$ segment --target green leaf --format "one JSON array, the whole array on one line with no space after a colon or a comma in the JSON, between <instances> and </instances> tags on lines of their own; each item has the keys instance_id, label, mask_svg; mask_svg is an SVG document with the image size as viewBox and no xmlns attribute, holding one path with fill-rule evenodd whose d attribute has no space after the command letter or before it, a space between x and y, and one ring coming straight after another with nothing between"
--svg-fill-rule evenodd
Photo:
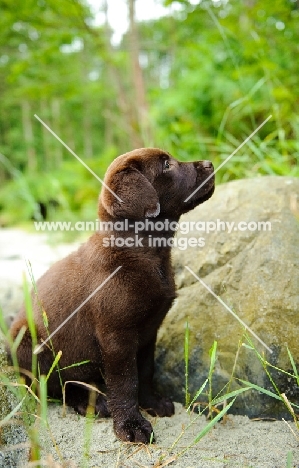
<instances>
[{"instance_id":1,"label":"green leaf","mask_svg":"<svg viewBox=\"0 0 299 468\"><path fill-rule=\"evenodd\" d=\"M297 385L299 385L299 378L296 365L292 355L288 347L287 346L287 350L289 357L293 370L295 376L297 381Z\"/></svg>"},{"instance_id":2,"label":"green leaf","mask_svg":"<svg viewBox=\"0 0 299 468\"><path fill-rule=\"evenodd\" d=\"M213 345L209 351L210 359L209 377L210 380L214 371L217 355L217 341L214 341Z\"/></svg>"},{"instance_id":3,"label":"green leaf","mask_svg":"<svg viewBox=\"0 0 299 468\"><path fill-rule=\"evenodd\" d=\"M225 408L223 408L217 416L210 421L196 437L193 442L189 447L193 446L194 445L200 441L211 429L228 411L234 403L236 399L235 397Z\"/></svg>"},{"instance_id":4,"label":"green leaf","mask_svg":"<svg viewBox=\"0 0 299 468\"><path fill-rule=\"evenodd\" d=\"M283 399L278 395L274 393L259 386L247 381L241 379L237 379L244 384L249 387L267 395L278 400L283 401Z\"/></svg>"},{"instance_id":5,"label":"green leaf","mask_svg":"<svg viewBox=\"0 0 299 468\"><path fill-rule=\"evenodd\" d=\"M200 388L196 393L194 397L188 407L186 411L189 411L191 407L196 400L203 391L206 386L208 382L208 380L207 378Z\"/></svg>"},{"instance_id":6,"label":"green leaf","mask_svg":"<svg viewBox=\"0 0 299 468\"><path fill-rule=\"evenodd\" d=\"M249 386L246 387L242 388L228 393L224 395L212 400L212 405L215 405L219 403L223 402L228 399L239 395L253 388Z\"/></svg>"}]
</instances>

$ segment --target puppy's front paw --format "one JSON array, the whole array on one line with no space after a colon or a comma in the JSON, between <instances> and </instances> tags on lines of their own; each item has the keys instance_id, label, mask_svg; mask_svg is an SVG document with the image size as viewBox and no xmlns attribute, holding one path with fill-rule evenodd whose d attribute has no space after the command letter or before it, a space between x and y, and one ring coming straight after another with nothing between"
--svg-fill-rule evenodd
<instances>
[{"instance_id":1,"label":"puppy's front paw","mask_svg":"<svg viewBox=\"0 0 299 468\"><path fill-rule=\"evenodd\" d=\"M119 439L126 442L130 442L141 443L146 444L150 442L151 436L153 430L151 424L145 419L141 416L133 419L127 419L120 421L114 421L114 429L115 433Z\"/></svg>"},{"instance_id":2,"label":"puppy's front paw","mask_svg":"<svg viewBox=\"0 0 299 468\"><path fill-rule=\"evenodd\" d=\"M175 411L174 405L170 399L162 397L158 395L151 395L141 399L140 404L141 408L148 412L150 415L154 416L165 417L169 417L173 415Z\"/></svg>"}]
</instances>

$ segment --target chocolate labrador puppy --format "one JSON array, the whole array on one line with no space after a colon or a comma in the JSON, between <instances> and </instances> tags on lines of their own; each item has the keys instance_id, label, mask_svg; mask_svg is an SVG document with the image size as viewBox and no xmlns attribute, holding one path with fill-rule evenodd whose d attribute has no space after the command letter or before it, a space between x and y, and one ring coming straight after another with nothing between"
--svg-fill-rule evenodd
<instances>
[{"instance_id":1,"label":"chocolate labrador puppy","mask_svg":"<svg viewBox=\"0 0 299 468\"><path fill-rule=\"evenodd\" d=\"M98 393L94 410L102 416L112 415L115 433L121 440L148 443L152 432L151 424L139 413L139 406L153 415L170 416L175 412L173 402L155 393L152 382L154 370L154 352L157 332L176 295L170 252L176 224L180 216L211 197L214 190L213 164L207 160L187 163L179 162L166 152L155 148L141 148L120 156L113 161L107 171L99 200L98 214L101 221L101 229L75 252L52 266L37 282L37 294L32 294L34 317L39 344L47 340L49 333L53 334L51 341L55 352L62 351L62 357L59 363L62 382L71 381L83 382L95 385L100 389L104 382L108 397ZM66 384L66 402L82 414L86 413L89 392L83 384ZM17 352L20 368L31 369L32 357L32 343L28 327ZM47 374L53 362L53 351L48 341L39 349L38 362L41 374ZM48 393L54 397L61 397L62 392L58 371L53 371L48 382ZM11 326L11 334L14 339L23 325L28 326L24 307ZM48 331L45 326L42 316L43 309L48 316ZM202 184L201 188L186 202L184 201ZM68 367L83 361L89 361L76 367ZM160 241L153 243L154 237Z\"/></svg>"}]
</instances>

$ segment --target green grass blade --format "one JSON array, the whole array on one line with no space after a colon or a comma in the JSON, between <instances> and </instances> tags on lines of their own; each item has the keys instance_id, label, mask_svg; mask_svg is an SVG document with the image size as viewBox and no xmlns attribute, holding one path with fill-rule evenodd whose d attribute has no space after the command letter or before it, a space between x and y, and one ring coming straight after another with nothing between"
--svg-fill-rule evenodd
<instances>
[{"instance_id":1,"label":"green grass blade","mask_svg":"<svg viewBox=\"0 0 299 468\"><path fill-rule=\"evenodd\" d=\"M88 363L91 361L89 360L84 360L86 361L77 362L79 363L74 363L68 366L61 368L60 367L60 371L68 369L73 367L77 367Z\"/></svg>"},{"instance_id":2,"label":"green grass blade","mask_svg":"<svg viewBox=\"0 0 299 468\"><path fill-rule=\"evenodd\" d=\"M62 351L59 351L55 357L55 358L49 371L45 379L46 379L46 383L47 382L49 378L53 371L53 370L57 365L62 355Z\"/></svg>"},{"instance_id":3,"label":"green grass blade","mask_svg":"<svg viewBox=\"0 0 299 468\"><path fill-rule=\"evenodd\" d=\"M287 454L287 468L292 468L293 466L293 453L289 451Z\"/></svg>"},{"instance_id":4,"label":"green grass blade","mask_svg":"<svg viewBox=\"0 0 299 468\"><path fill-rule=\"evenodd\" d=\"M240 389L238 389L212 400L212 404L215 405L224 401L230 398L235 397L247 391L252 389L253 388L248 386Z\"/></svg>"},{"instance_id":5,"label":"green grass blade","mask_svg":"<svg viewBox=\"0 0 299 468\"><path fill-rule=\"evenodd\" d=\"M247 381L241 379L237 379L241 382L247 386L251 387L251 388L263 393L269 396L278 400L283 401L283 399L278 395L274 393L259 386Z\"/></svg>"},{"instance_id":6,"label":"green grass blade","mask_svg":"<svg viewBox=\"0 0 299 468\"><path fill-rule=\"evenodd\" d=\"M213 345L209 351L210 356L210 360L209 377L209 381L212 377L212 375L214 371L216 361L217 351L217 341L214 341Z\"/></svg>"},{"instance_id":7,"label":"green grass blade","mask_svg":"<svg viewBox=\"0 0 299 468\"><path fill-rule=\"evenodd\" d=\"M204 428L196 437L192 444L193 445L194 445L209 432L214 425L223 417L234 403L236 399L235 397L226 407L221 410L219 414L208 423Z\"/></svg>"},{"instance_id":8,"label":"green grass blade","mask_svg":"<svg viewBox=\"0 0 299 468\"><path fill-rule=\"evenodd\" d=\"M233 404L234 403L236 398L235 398L214 418L201 430L192 443L187 446L184 450L180 452L177 456L178 457L182 455L199 442L212 428L227 412Z\"/></svg>"},{"instance_id":9,"label":"green grass blade","mask_svg":"<svg viewBox=\"0 0 299 468\"><path fill-rule=\"evenodd\" d=\"M185 368L185 407L189 406L190 399L190 395L188 387L189 367L189 340L190 334L188 320L186 322L185 334L184 343L184 348Z\"/></svg>"},{"instance_id":10,"label":"green grass blade","mask_svg":"<svg viewBox=\"0 0 299 468\"><path fill-rule=\"evenodd\" d=\"M83 468L88 468L90 465L90 451L92 439L92 433L95 420L95 412L96 396L95 392L91 392L89 396L89 401L86 413L84 429L83 436L84 443L83 444L83 459L81 464Z\"/></svg>"},{"instance_id":11,"label":"green grass blade","mask_svg":"<svg viewBox=\"0 0 299 468\"><path fill-rule=\"evenodd\" d=\"M250 350L254 350L254 347L247 345L249 344L243 343L242 342L242 346Z\"/></svg>"},{"instance_id":12,"label":"green grass blade","mask_svg":"<svg viewBox=\"0 0 299 468\"><path fill-rule=\"evenodd\" d=\"M154 440L154 433L152 430L150 438L149 445L152 445Z\"/></svg>"},{"instance_id":13,"label":"green grass blade","mask_svg":"<svg viewBox=\"0 0 299 468\"><path fill-rule=\"evenodd\" d=\"M19 368L16 351L26 331L26 327L24 325L19 331L17 336L13 342L13 340L8 330L5 334L5 337L7 341L9 348L13 366L17 377L19 378L20 377L19 372ZM2 321L1 310L0 312L0 326L3 331L5 330L6 325L5 323L5 327L2 327L2 324L1 319Z\"/></svg>"},{"instance_id":14,"label":"green grass blade","mask_svg":"<svg viewBox=\"0 0 299 468\"><path fill-rule=\"evenodd\" d=\"M29 274L33 289L35 293L36 295L37 293L37 288L33 273L32 268L32 266L30 260L26 259L26 264L27 270Z\"/></svg>"},{"instance_id":15,"label":"green grass blade","mask_svg":"<svg viewBox=\"0 0 299 468\"><path fill-rule=\"evenodd\" d=\"M22 399L10 413L0 421L0 427L1 427L8 423L12 418L19 410L22 406L25 400L27 395L25 395Z\"/></svg>"},{"instance_id":16,"label":"green grass blade","mask_svg":"<svg viewBox=\"0 0 299 468\"><path fill-rule=\"evenodd\" d=\"M296 365L292 355L288 347L287 348L288 355L293 369L293 371L297 381L297 385L299 385L299 377Z\"/></svg>"},{"instance_id":17,"label":"green grass blade","mask_svg":"<svg viewBox=\"0 0 299 468\"><path fill-rule=\"evenodd\" d=\"M47 378L43 375L41 375L40 380L40 415L43 422L46 427L47 425Z\"/></svg>"},{"instance_id":18,"label":"green grass blade","mask_svg":"<svg viewBox=\"0 0 299 468\"><path fill-rule=\"evenodd\" d=\"M27 329L25 326L22 326L18 333L18 334L13 343L11 349L11 353L12 355L16 353L17 351L17 349L21 342Z\"/></svg>"},{"instance_id":19,"label":"green grass blade","mask_svg":"<svg viewBox=\"0 0 299 468\"><path fill-rule=\"evenodd\" d=\"M214 341L213 345L209 351L210 359L210 366L208 375L209 389L208 393L209 407L209 411L211 415L212 413L212 398L213 400L212 393L212 378L215 367L216 360L217 356L217 341Z\"/></svg>"},{"instance_id":20,"label":"green grass blade","mask_svg":"<svg viewBox=\"0 0 299 468\"><path fill-rule=\"evenodd\" d=\"M25 304L27 323L28 321L28 327L31 335L32 343L32 373L34 377L37 377L37 355L33 353L34 350L37 344L37 336L34 319L33 314L32 302L27 280L25 275L24 274L23 281L23 285Z\"/></svg>"},{"instance_id":21,"label":"green grass blade","mask_svg":"<svg viewBox=\"0 0 299 468\"><path fill-rule=\"evenodd\" d=\"M4 316L2 308L0 308L0 329L5 336L7 336L9 331L8 327L4 318Z\"/></svg>"},{"instance_id":22,"label":"green grass blade","mask_svg":"<svg viewBox=\"0 0 299 468\"><path fill-rule=\"evenodd\" d=\"M205 381L197 392L193 399L189 405L187 409L188 412L190 409L190 408L196 400L201 393L202 393L208 382L208 379L205 380Z\"/></svg>"},{"instance_id":23,"label":"green grass blade","mask_svg":"<svg viewBox=\"0 0 299 468\"><path fill-rule=\"evenodd\" d=\"M31 263L27 258L26 263L26 265L27 269L30 279L32 286L33 291L37 301L38 307L39 305L40 312L43 316L44 311L40 300L39 300L37 288L37 284L34 277ZM44 317L43 318L44 320Z\"/></svg>"}]
</instances>

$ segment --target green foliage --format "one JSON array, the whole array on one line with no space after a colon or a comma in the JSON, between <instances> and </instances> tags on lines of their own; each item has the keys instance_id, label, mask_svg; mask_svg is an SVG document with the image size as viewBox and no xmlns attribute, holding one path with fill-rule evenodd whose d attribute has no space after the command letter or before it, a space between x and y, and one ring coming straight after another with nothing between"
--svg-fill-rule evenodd
<instances>
[{"instance_id":1,"label":"green foliage","mask_svg":"<svg viewBox=\"0 0 299 468\"><path fill-rule=\"evenodd\" d=\"M94 25L92 12L82 0L66 1L28 2L0 0L0 82L1 98L0 123L0 224L7 225L42 217L40 203L47 205L47 219L70 218L72 213L83 218L94 218L100 185L32 115L38 114L101 178L113 157L139 145L163 147L182 160L211 159L216 168L271 114L273 118L217 172L217 183L239 178L270 174L299 176L299 118L297 114L297 103L299 94L298 71L299 8L297 2L289 0L254 2L203 0L196 5L188 0L165 0L170 13L162 18L140 22L137 26L139 38L138 48L144 81L147 120L151 135L146 133L138 117L132 67L132 49L130 45L130 34L126 33L118 46L111 45L109 28ZM181 8L171 9L173 3Z\"/></svg>"},{"instance_id":2,"label":"green foliage","mask_svg":"<svg viewBox=\"0 0 299 468\"><path fill-rule=\"evenodd\" d=\"M298 117L294 96L298 96L298 83L294 83L297 65L295 57L298 38L298 30L295 25L299 12L294 3L264 1L262 6L257 2L250 8L244 9L243 1L220 2L216 7L208 0L195 7L184 1L183 14L176 19L177 26L172 36L173 46L172 64L169 74L169 86L158 97L157 105L154 109L158 132L165 142L165 146L184 159L201 155L211 158L217 167L270 113L274 117L259 133L256 138L243 148L218 174L218 181L225 181L236 178L254 176L260 174L299 175L298 166L299 159L298 144Z\"/></svg>"},{"instance_id":3,"label":"green foliage","mask_svg":"<svg viewBox=\"0 0 299 468\"><path fill-rule=\"evenodd\" d=\"M33 173L29 172L21 173L6 182L0 189L0 224L6 225L19 223L23 221L38 220L42 219L40 203L47 207L47 218L55 220L61 219L65 220L72 219L72 213L80 213L82 219L95 219L97 211L97 200L101 187L100 182L83 166L74 158L63 161L59 169L54 170L44 173ZM93 158L88 160L88 165L99 177L104 178L106 168L116 155L116 151L112 148L105 153L101 158Z\"/></svg>"}]
</instances>

